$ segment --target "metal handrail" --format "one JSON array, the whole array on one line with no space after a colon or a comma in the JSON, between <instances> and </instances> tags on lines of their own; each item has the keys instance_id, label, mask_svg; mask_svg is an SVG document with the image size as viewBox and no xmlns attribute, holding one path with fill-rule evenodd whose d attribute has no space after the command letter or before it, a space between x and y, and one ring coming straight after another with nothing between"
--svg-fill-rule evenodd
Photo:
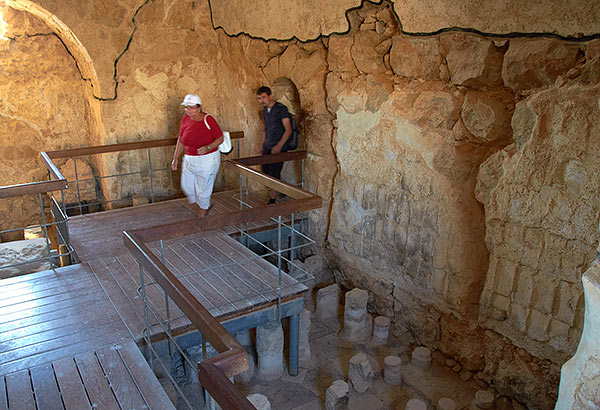
<instances>
[{"instance_id":1,"label":"metal handrail","mask_svg":"<svg viewBox=\"0 0 600 410\"><path fill-rule=\"evenodd\" d=\"M21 231L27 228L43 228L48 256L30 259L22 262L4 265L0 266L0 270L3 270L25 265L46 261L50 263L56 258L60 259L62 264L62 258L72 255L74 252L69 242L68 231L66 225L68 218L63 209L58 205L52 193L56 191L61 191L68 188L68 183L60 173L56 175L59 179L58 180L33 182L14 185L0 186L0 199L7 199L30 195L37 195L40 205L42 217L42 222L37 225L0 230L1 234ZM53 226L56 228L57 236L60 244L66 245L67 251L65 252L59 247L58 253L53 256L48 235L48 228ZM49 194L52 204L50 208L50 213L54 216L55 222L47 222L44 215L44 201L41 194Z\"/></svg>"},{"instance_id":2,"label":"metal handrail","mask_svg":"<svg viewBox=\"0 0 600 410\"><path fill-rule=\"evenodd\" d=\"M244 175L257 182L290 196L290 201L231 212L223 215L213 215L203 218L184 221L177 223L123 232L124 243L142 268L146 270L167 295L179 308L215 349L219 354L198 363L198 377L200 382L217 402L224 408L235 410L255 409L252 405L231 382L230 378L246 370L248 366L247 352L187 289L156 255L149 250L145 243L188 235L222 227L255 221L285 214L319 208L323 202L319 196L256 171L243 164L243 160L228 160L227 165L240 175ZM278 154L252 158L253 165L278 160ZM283 153L290 159L303 159L307 154L302 151L295 153Z\"/></svg>"},{"instance_id":3,"label":"metal handrail","mask_svg":"<svg viewBox=\"0 0 600 410\"><path fill-rule=\"evenodd\" d=\"M123 201L127 198L122 198L114 200L103 200L96 202L90 203L86 201L82 202L80 195L80 183L92 181L102 181L107 179L135 175L148 175L150 180L150 199L153 204L155 201L155 197L153 181L153 173L157 172L171 170L167 168L152 169L151 148L166 147L176 145L178 138L169 138L165 139L142 141L76 148L51 151L41 152L41 158L48 171L49 180L64 180L65 185L67 181L53 161L53 159L61 159L68 158L72 159L75 171L75 178L73 181L76 188L77 196L77 205L65 207L65 209L79 208L79 213L83 215L83 206L99 205ZM111 153L122 152L141 149L147 149L148 161L148 170L143 170L110 175L96 176L92 178L79 179L77 171L77 157ZM239 158L240 147L239 140L244 138L244 132L240 131L230 132L231 139L237 139L237 153Z\"/></svg>"}]
</instances>

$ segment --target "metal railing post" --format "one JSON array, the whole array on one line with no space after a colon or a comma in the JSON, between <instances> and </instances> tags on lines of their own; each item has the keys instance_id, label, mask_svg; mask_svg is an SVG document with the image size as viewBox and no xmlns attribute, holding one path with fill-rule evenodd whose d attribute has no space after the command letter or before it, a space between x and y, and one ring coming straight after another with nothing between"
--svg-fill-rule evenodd
<instances>
[{"instance_id":1,"label":"metal railing post","mask_svg":"<svg viewBox=\"0 0 600 410\"><path fill-rule=\"evenodd\" d=\"M281 240L282 235L281 228L281 217L279 214L278 219L278 248L277 252L278 278L278 296L277 305L278 317L278 321L281 322L281 278Z\"/></svg>"},{"instance_id":2,"label":"metal railing post","mask_svg":"<svg viewBox=\"0 0 600 410\"><path fill-rule=\"evenodd\" d=\"M76 189L78 202L78 206L80 211L80 215L82 215L83 214L82 209L80 194L80 189L79 184L77 167L76 162L76 157L73 157L74 170L75 174Z\"/></svg>"},{"instance_id":3,"label":"metal railing post","mask_svg":"<svg viewBox=\"0 0 600 410\"><path fill-rule=\"evenodd\" d=\"M151 369L154 369L153 364L152 350L151 346L150 327L148 316L148 310L146 294L145 289L144 275L143 268L142 264L138 262L140 275L140 280L142 293L142 297L144 304L144 314L145 332L147 359L149 361Z\"/></svg>"},{"instance_id":4,"label":"metal railing post","mask_svg":"<svg viewBox=\"0 0 600 410\"><path fill-rule=\"evenodd\" d=\"M239 200L240 210L244 209L243 208L243 178L241 174L239 176ZM247 239L244 233L244 222L240 223L240 240L242 244L242 245L247 246Z\"/></svg>"},{"instance_id":5,"label":"metal railing post","mask_svg":"<svg viewBox=\"0 0 600 410\"><path fill-rule=\"evenodd\" d=\"M167 322L168 348L168 352L170 357L172 356L171 345L171 336L172 332L170 320L169 298L165 290L165 306ZM164 252L164 243L162 239L160 241L161 259L162 264L166 264Z\"/></svg>"},{"instance_id":6,"label":"metal railing post","mask_svg":"<svg viewBox=\"0 0 600 410\"><path fill-rule=\"evenodd\" d=\"M301 188L304 189L304 170L305 162L303 158L301 161Z\"/></svg>"},{"instance_id":7,"label":"metal railing post","mask_svg":"<svg viewBox=\"0 0 600 410\"><path fill-rule=\"evenodd\" d=\"M294 269L294 260L296 255L295 242L295 236L294 213L292 213L291 216L291 223L290 244L290 261L289 272L292 277L293 277Z\"/></svg>"},{"instance_id":8,"label":"metal railing post","mask_svg":"<svg viewBox=\"0 0 600 410\"><path fill-rule=\"evenodd\" d=\"M53 266L53 264L51 260L51 250L50 243L48 237L48 232L45 217L43 200L42 193L38 193L38 195L40 203L41 208L42 224L44 228L45 238L48 254L48 259L51 266Z\"/></svg>"},{"instance_id":9,"label":"metal railing post","mask_svg":"<svg viewBox=\"0 0 600 410\"><path fill-rule=\"evenodd\" d=\"M151 150L149 147L147 150L148 156L149 174L151 193L151 203L154 203L154 198L153 179L153 174L151 162Z\"/></svg>"}]
</instances>

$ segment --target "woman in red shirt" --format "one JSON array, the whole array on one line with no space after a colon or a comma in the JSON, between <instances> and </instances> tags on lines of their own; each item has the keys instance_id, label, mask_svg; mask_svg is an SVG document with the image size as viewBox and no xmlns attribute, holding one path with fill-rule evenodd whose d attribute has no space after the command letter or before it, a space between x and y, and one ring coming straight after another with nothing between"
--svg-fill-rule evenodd
<instances>
[{"instance_id":1,"label":"woman in red shirt","mask_svg":"<svg viewBox=\"0 0 600 410\"><path fill-rule=\"evenodd\" d=\"M215 180L220 164L220 153L218 149L224 138L222 131L215 119L202 111L200 96L193 94L185 95L183 104L186 114L181 121L178 139L171 167L173 171L177 170L179 155L185 150L182 166L181 181L181 187L190 203L196 203L199 208L198 214L201 218L205 216L210 206L210 200Z\"/></svg>"}]
</instances>

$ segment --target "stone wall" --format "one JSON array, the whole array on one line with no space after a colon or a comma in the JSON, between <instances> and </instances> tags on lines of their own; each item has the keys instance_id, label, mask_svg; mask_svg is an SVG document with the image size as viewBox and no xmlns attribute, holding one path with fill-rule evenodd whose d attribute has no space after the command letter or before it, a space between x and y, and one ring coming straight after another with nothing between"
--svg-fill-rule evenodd
<instances>
[{"instance_id":1,"label":"stone wall","mask_svg":"<svg viewBox=\"0 0 600 410\"><path fill-rule=\"evenodd\" d=\"M587 60L573 75L574 79L536 91L518 103L512 122L515 143L488 159L481 169L477 192L478 197L485 206L487 247L490 251L490 265L481 302L481 320L483 326L493 329L535 355L547 358L561 365L576 349L583 323L583 296L580 277L594 259L599 238L598 225L600 178L600 156L595 148L600 142L599 110L600 88L597 83L588 84L582 72L597 69L596 62ZM588 56L594 43L580 46Z\"/></svg>"},{"instance_id":2,"label":"stone wall","mask_svg":"<svg viewBox=\"0 0 600 410\"><path fill-rule=\"evenodd\" d=\"M39 151L61 149L90 145L90 114L87 90L72 57L66 50L60 39L42 21L26 12L17 11L7 7L0 7L5 19L10 22L6 36L11 40L0 40L0 165L1 185L21 184L47 179L47 172L40 159ZM41 223L40 206L36 195L0 200L0 213L11 218L2 217L0 231ZM4 239L9 239L12 235L6 234Z\"/></svg>"}]
</instances>

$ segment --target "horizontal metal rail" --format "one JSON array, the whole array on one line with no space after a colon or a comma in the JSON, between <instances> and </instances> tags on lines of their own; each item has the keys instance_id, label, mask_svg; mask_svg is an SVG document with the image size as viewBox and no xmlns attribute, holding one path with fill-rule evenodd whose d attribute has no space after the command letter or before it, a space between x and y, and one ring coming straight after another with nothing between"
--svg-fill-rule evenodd
<instances>
[{"instance_id":1,"label":"horizontal metal rail","mask_svg":"<svg viewBox=\"0 0 600 410\"><path fill-rule=\"evenodd\" d=\"M177 142L177 138L167 138L167 139L122 143L88 147L49 151L45 153L50 159L65 158L69 158L81 156L125 151L149 148L169 146L175 145ZM240 130L235 132L230 132L230 139L239 139L244 137L244 133Z\"/></svg>"}]
</instances>

